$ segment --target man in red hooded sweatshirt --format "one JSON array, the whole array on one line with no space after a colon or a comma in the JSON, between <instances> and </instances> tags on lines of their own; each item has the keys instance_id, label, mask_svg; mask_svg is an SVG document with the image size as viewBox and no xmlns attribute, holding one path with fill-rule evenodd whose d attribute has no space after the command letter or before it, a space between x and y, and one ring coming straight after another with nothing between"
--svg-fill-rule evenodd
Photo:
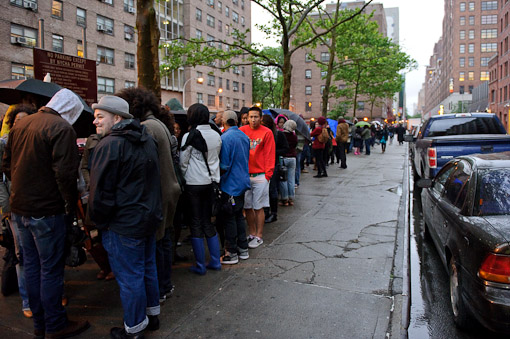
<instances>
[{"instance_id":1,"label":"man in red hooded sweatshirt","mask_svg":"<svg viewBox=\"0 0 510 339\"><path fill-rule=\"evenodd\" d=\"M272 131L268 128L261 125L262 117L262 111L259 107L255 106L249 109L248 115L249 125L238 128L249 137L250 141L249 169L251 189L245 193L245 205L244 205L249 234L249 248L256 248L262 244L263 229L265 218L263 207L270 207L269 200L269 181L273 175L275 163L275 143Z\"/></svg>"}]
</instances>

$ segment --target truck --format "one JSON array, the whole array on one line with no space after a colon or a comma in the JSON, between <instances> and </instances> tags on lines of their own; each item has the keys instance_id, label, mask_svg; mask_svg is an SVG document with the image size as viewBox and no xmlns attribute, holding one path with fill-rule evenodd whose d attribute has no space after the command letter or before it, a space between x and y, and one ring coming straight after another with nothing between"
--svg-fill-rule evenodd
<instances>
[{"instance_id":1,"label":"truck","mask_svg":"<svg viewBox=\"0 0 510 339\"><path fill-rule=\"evenodd\" d=\"M510 151L510 138L501 122L494 113L459 113L455 114L446 114L433 116L424 122L416 135L406 135L404 139L410 143L413 174L415 179L424 178L422 179L433 178L448 161L458 156L479 153L493 153Z\"/></svg>"}]
</instances>

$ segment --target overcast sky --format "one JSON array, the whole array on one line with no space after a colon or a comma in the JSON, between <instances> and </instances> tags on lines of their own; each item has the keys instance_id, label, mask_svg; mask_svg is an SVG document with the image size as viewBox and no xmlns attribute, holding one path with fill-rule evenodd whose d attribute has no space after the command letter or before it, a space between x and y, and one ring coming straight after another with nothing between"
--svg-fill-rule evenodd
<instances>
[{"instance_id":1,"label":"overcast sky","mask_svg":"<svg viewBox=\"0 0 510 339\"><path fill-rule=\"evenodd\" d=\"M406 97L407 101L406 105L409 113L414 114L413 105L417 103L418 93L424 81L425 75L425 68L428 64L433 51L434 44L438 41L442 33L442 22L444 14L444 0L430 0L426 1L410 0L380 0L373 3L382 3L385 8L399 7L400 35L400 44L403 50L418 62L418 69L407 74L406 77ZM261 22L262 18L271 18L267 15L265 15L260 8L252 2L252 23ZM265 43L264 36L253 27L252 42Z\"/></svg>"}]
</instances>

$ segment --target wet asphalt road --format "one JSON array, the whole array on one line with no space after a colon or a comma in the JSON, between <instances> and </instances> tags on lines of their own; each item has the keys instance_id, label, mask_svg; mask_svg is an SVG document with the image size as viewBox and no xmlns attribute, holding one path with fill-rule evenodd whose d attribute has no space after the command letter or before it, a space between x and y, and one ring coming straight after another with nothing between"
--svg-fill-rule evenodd
<instances>
[{"instance_id":1,"label":"wet asphalt road","mask_svg":"<svg viewBox=\"0 0 510 339\"><path fill-rule=\"evenodd\" d=\"M411 314L410 325L408 330L409 338L413 339L438 338L458 339L492 338L497 339L510 337L507 335L494 333L483 328L479 328L467 332L456 328L451 313L448 274L443 265L432 241L423 238L423 223L421 205L421 189L414 186L412 181L409 186L412 190L410 205L410 246L411 268Z\"/></svg>"}]
</instances>

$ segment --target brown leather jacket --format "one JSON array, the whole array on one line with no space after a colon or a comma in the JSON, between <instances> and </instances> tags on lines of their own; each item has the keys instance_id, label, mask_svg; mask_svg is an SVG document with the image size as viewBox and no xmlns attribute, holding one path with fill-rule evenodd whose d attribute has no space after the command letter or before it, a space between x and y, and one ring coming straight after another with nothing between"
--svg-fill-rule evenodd
<instances>
[{"instance_id":1,"label":"brown leather jacket","mask_svg":"<svg viewBox=\"0 0 510 339\"><path fill-rule=\"evenodd\" d=\"M11 181L11 195L10 199L11 211L22 216L39 217L61 214L74 210L76 205L79 158L75 132L71 125L67 122L56 112L50 108L42 107L38 112L20 120L10 132L2 161L3 171Z\"/></svg>"}]
</instances>

